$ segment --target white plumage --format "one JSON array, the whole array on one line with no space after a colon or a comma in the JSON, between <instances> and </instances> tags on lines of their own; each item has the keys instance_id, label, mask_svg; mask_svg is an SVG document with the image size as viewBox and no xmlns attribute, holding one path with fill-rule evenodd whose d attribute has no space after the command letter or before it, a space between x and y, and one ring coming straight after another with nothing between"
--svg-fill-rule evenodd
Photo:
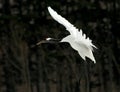
<instances>
[{"instance_id":1,"label":"white plumage","mask_svg":"<svg viewBox=\"0 0 120 92\"><path fill-rule=\"evenodd\" d=\"M91 59L95 64L96 62L92 52L93 51L93 47L97 48L96 46L92 44L92 40L90 40L88 36L87 38L85 34L84 35L81 29L79 30L75 27L73 26L75 25L73 25L64 18L61 16L55 11L50 7L48 7L48 10L50 14L53 18L54 19L59 23L63 25L64 27L65 25L66 31L67 29L70 33L71 34L67 36L60 41L61 42L66 42L70 43L71 47L77 51L78 51L79 55L83 58L82 59L86 60L85 56L86 57L87 57Z\"/></svg>"}]
</instances>

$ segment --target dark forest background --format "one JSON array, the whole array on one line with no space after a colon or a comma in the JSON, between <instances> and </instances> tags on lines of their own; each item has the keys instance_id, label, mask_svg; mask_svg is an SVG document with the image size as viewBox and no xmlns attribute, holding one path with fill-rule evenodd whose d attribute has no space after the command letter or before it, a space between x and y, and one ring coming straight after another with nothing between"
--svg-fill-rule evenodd
<instances>
[{"instance_id":1,"label":"dark forest background","mask_svg":"<svg viewBox=\"0 0 120 92\"><path fill-rule=\"evenodd\" d=\"M119 30L120 32L120 0L0 0L0 92L120 92L120 35ZM52 19L47 9L48 6L50 6L61 15L63 16L79 29L82 29L85 34L92 39L94 44L99 48L95 50L94 54L97 63L95 64L87 58L87 61L83 61L77 52L72 49L68 43L60 43L42 44L33 48L31 46L38 42L43 40L47 37L51 37L55 38L60 39L69 34L65 29L65 28Z\"/></svg>"}]
</instances>

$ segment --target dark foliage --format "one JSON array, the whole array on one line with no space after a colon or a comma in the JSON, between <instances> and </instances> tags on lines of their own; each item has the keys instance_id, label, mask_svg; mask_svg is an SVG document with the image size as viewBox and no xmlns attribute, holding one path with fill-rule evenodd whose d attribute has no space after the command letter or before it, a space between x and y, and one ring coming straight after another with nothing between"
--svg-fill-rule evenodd
<instances>
[{"instance_id":1,"label":"dark foliage","mask_svg":"<svg viewBox=\"0 0 120 92\"><path fill-rule=\"evenodd\" d=\"M120 90L120 56L119 58L120 52L120 32L119 34L120 28L120 0L57 0L0 0L0 92L119 92ZM47 6L50 6L60 14L70 21L73 24L79 28L83 29L83 32L87 34L93 41L98 48L94 53L97 63L95 64L88 59L87 61L83 61L76 51L73 50L68 43L53 43L49 44L45 43L40 45L33 48L31 46L42 40L43 40L47 37L52 37L60 39L69 34L64 27L60 25L52 19L47 10Z\"/></svg>"}]
</instances>

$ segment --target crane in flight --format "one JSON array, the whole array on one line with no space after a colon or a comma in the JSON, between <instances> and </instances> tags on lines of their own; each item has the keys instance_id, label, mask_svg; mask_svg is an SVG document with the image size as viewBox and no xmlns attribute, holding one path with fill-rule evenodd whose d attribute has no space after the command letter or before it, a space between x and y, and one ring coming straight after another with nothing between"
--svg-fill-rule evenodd
<instances>
[{"instance_id":1,"label":"crane in flight","mask_svg":"<svg viewBox=\"0 0 120 92\"><path fill-rule=\"evenodd\" d=\"M52 38L46 38L46 40L41 41L36 44L37 45L41 44L42 43L53 43L58 41L61 42L68 42L74 50L76 50L80 56L81 56L83 60L86 60L86 56L87 57L93 61L95 64L96 62L96 61L93 55L93 48L97 48L96 49L98 48L93 44L91 39L88 37L85 36L87 35L83 33L81 28L80 30L78 29L68 21L60 15L49 6L48 9L49 12L53 19L55 20L59 23L63 25L70 34L62 39L62 40L59 41L59 40ZM33 48L35 46L34 44Z\"/></svg>"},{"instance_id":2,"label":"crane in flight","mask_svg":"<svg viewBox=\"0 0 120 92\"><path fill-rule=\"evenodd\" d=\"M76 50L82 58L84 60L86 60L86 57L90 58L94 63L96 63L95 59L93 55L93 48L97 48L92 42L92 40L88 37L85 36L87 35L83 33L81 28L79 31L77 28L64 18L55 11L54 11L49 5L48 10L53 19L56 20L56 21L64 26L69 33L70 31L70 34L62 39L60 42L68 42L74 50ZM48 41L54 38L47 38L46 40Z\"/></svg>"}]
</instances>

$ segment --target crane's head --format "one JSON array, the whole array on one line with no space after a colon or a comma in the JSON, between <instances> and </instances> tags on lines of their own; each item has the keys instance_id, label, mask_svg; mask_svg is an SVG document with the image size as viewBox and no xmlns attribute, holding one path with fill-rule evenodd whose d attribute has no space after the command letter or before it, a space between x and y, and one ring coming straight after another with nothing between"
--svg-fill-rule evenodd
<instances>
[{"instance_id":1,"label":"crane's head","mask_svg":"<svg viewBox=\"0 0 120 92\"><path fill-rule=\"evenodd\" d=\"M46 41L49 42L56 43L54 42L59 42L60 40L60 39L48 38L46 38Z\"/></svg>"},{"instance_id":2,"label":"crane's head","mask_svg":"<svg viewBox=\"0 0 120 92\"><path fill-rule=\"evenodd\" d=\"M54 38L46 38L46 41L49 41L53 39Z\"/></svg>"},{"instance_id":3,"label":"crane's head","mask_svg":"<svg viewBox=\"0 0 120 92\"><path fill-rule=\"evenodd\" d=\"M31 46L32 47L34 47L41 44L46 43L56 43L57 41L57 44L60 40L52 38L47 38L44 40L42 40L37 43L36 44Z\"/></svg>"}]
</instances>

